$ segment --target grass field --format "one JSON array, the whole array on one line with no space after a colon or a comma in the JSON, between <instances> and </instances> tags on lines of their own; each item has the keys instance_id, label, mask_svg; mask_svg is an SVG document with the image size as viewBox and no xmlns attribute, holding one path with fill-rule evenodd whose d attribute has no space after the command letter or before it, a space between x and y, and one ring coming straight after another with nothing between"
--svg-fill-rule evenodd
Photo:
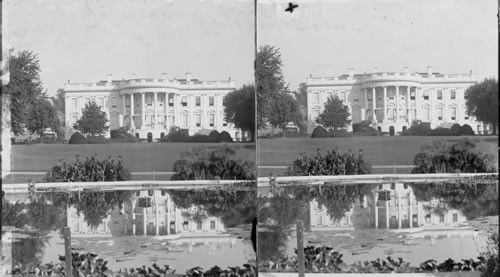
<instances>
[{"instance_id":1,"label":"grass field","mask_svg":"<svg viewBox=\"0 0 500 277\"><path fill-rule=\"evenodd\" d=\"M195 143L119 143L115 144L86 144L80 145L56 144L12 145L12 165L11 171L42 171L46 172L62 158L69 162L75 161L76 155L80 155L81 160L96 154L101 159L111 156L116 159L120 155L123 159L125 168L133 172L172 171L174 162L180 158L183 151L190 151L194 146L203 145L209 149L213 149L224 144L218 143L205 143L201 144ZM237 150L237 156L243 160L255 161L255 144L248 143L246 144L229 144Z\"/></svg>"},{"instance_id":2,"label":"grass field","mask_svg":"<svg viewBox=\"0 0 500 277\"><path fill-rule=\"evenodd\" d=\"M412 165L414 155L420 152L422 146L429 144L436 140L443 140L451 144L465 137L442 137L394 136L372 137L347 137L318 139L306 138L290 138L264 139L258 140L258 166L279 166L290 165L301 153L305 153L309 156L315 156L318 148L324 153L328 150L338 148L339 151L346 152L350 149L356 152L360 149L364 151L365 160L373 165ZM488 152L497 155L498 137L489 136L491 137L469 137L478 142L476 147L479 151ZM285 169L269 169L263 168L259 170L259 176L267 176L271 173L277 175L281 175ZM406 173L410 171L408 170L396 172L399 173Z\"/></svg>"}]
</instances>

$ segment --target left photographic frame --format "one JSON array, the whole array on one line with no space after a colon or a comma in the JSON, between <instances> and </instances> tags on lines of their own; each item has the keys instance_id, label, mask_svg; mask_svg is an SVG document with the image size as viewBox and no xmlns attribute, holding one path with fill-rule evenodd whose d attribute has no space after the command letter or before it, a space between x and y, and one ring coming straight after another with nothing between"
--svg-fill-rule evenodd
<instances>
[{"instance_id":1,"label":"left photographic frame","mask_svg":"<svg viewBox=\"0 0 500 277\"><path fill-rule=\"evenodd\" d=\"M102 3L75 0L68 3L62 1L40 2L3 2L2 10L2 201L2 276L57 273L76 276L83 274L130 274L189 275L195 272L254 276L256 272L255 232L256 216L256 168L254 62L255 56L254 1L126 1Z\"/></svg>"}]
</instances>

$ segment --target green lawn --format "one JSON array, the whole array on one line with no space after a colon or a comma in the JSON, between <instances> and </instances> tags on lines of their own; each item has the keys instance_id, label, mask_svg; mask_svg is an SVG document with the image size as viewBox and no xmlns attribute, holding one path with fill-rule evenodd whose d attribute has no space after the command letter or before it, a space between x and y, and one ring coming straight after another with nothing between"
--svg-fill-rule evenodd
<instances>
[{"instance_id":1,"label":"green lawn","mask_svg":"<svg viewBox=\"0 0 500 277\"><path fill-rule=\"evenodd\" d=\"M342 152L346 152L350 149L356 152L360 149L364 151L365 160L373 165L412 165L414 155L418 153L423 145L430 144L435 140L444 140L451 143L466 137L424 137L414 136L410 137L404 136L383 136L379 137L347 137L318 139L306 138L290 138L264 139L258 140L258 162L259 166L271 166L290 165L301 153L305 153L311 156L315 155L318 148L324 153L328 150L337 148ZM489 136L491 137L469 137L474 140L477 140L477 149L484 152L488 152L497 155L498 137ZM271 173L282 174L284 169L265 169L259 170L259 176L267 176Z\"/></svg>"},{"instance_id":2,"label":"green lawn","mask_svg":"<svg viewBox=\"0 0 500 277\"><path fill-rule=\"evenodd\" d=\"M12 167L11 171L48 171L52 166L56 165L59 159L64 158L66 161L73 162L77 154L83 158L97 154L101 159L110 156L117 158L120 154L124 162L124 166L132 172L172 171L173 163L180 158L182 152L189 151L195 146L202 145L210 149L225 145L221 143L205 143L201 144L197 143L117 143L115 144L88 144L80 145L56 144L12 145ZM247 143L230 144L237 150L237 156L243 160L255 161L255 144Z\"/></svg>"}]
</instances>

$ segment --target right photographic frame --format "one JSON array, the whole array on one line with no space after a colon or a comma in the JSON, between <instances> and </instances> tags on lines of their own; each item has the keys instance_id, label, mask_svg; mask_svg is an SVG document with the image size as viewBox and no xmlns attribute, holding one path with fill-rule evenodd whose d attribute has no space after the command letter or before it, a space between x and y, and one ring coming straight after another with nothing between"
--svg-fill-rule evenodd
<instances>
[{"instance_id":1,"label":"right photographic frame","mask_svg":"<svg viewBox=\"0 0 500 277\"><path fill-rule=\"evenodd\" d=\"M258 271L262 276L278 276L293 273L311 275L325 273L407 273L429 276L497 276L498 272L498 124L498 1L378 1L297 1L257 0L257 46L256 69L257 100L258 226Z\"/></svg>"}]
</instances>

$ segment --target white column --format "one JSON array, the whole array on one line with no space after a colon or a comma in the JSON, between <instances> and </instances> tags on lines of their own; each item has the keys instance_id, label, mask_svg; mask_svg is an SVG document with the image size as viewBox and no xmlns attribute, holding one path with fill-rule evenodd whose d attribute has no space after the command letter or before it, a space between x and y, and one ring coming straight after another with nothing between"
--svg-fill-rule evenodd
<instances>
[{"instance_id":1,"label":"white column","mask_svg":"<svg viewBox=\"0 0 500 277\"><path fill-rule=\"evenodd\" d=\"M387 119L387 88L385 85L383 88L383 99L384 103L383 101L384 121L388 120Z\"/></svg>"},{"instance_id":2,"label":"white column","mask_svg":"<svg viewBox=\"0 0 500 277\"><path fill-rule=\"evenodd\" d=\"M385 201L386 217L386 228L389 229L389 222L390 224L389 217L389 201Z\"/></svg>"},{"instance_id":3,"label":"white column","mask_svg":"<svg viewBox=\"0 0 500 277\"><path fill-rule=\"evenodd\" d=\"M157 97L157 92L154 92L154 120L152 121L153 125L153 129L156 129L156 124L158 116L157 113L158 100Z\"/></svg>"},{"instance_id":4,"label":"white column","mask_svg":"<svg viewBox=\"0 0 500 277\"><path fill-rule=\"evenodd\" d=\"M364 99L364 106L366 110L368 107L368 99L367 95L368 97L367 93L368 95L368 90L367 88L363 89Z\"/></svg>"},{"instance_id":5,"label":"white column","mask_svg":"<svg viewBox=\"0 0 500 277\"><path fill-rule=\"evenodd\" d=\"M398 203L398 228L399 230L402 226L402 212L401 207L402 209L401 204L401 195L399 194L397 195Z\"/></svg>"},{"instance_id":6,"label":"white column","mask_svg":"<svg viewBox=\"0 0 500 277\"><path fill-rule=\"evenodd\" d=\"M168 196L167 201L167 207L166 211L167 209L167 214L166 218L167 222L167 235L170 235L170 224L171 220L170 216L171 210L171 205L170 196Z\"/></svg>"},{"instance_id":7,"label":"white column","mask_svg":"<svg viewBox=\"0 0 500 277\"><path fill-rule=\"evenodd\" d=\"M407 88L407 96L406 100L407 106L407 110L408 118L407 116L408 123L410 123L411 125L412 120L411 113L410 96L410 92L411 88L409 85Z\"/></svg>"},{"instance_id":8,"label":"white column","mask_svg":"<svg viewBox=\"0 0 500 277\"><path fill-rule=\"evenodd\" d=\"M421 202L420 204L417 200L417 224L419 228L421 225Z\"/></svg>"},{"instance_id":9,"label":"white column","mask_svg":"<svg viewBox=\"0 0 500 277\"><path fill-rule=\"evenodd\" d=\"M409 207L409 211L408 215L409 221L409 227L412 228L413 228L413 217L412 204L412 200L411 195L412 194L408 193Z\"/></svg>"},{"instance_id":10,"label":"white column","mask_svg":"<svg viewBox=\"0 0 500 277\"><path fill-rule=\"evenodd\" d=\"M173 106L174 122L174 126L179 126L178 121L179 120L177 104L178 103L178 99L177 94L174 94L173 97Z\"/></svg>"},{"instance_id":11,"label":"white column","mask_svg":"<svg viewBox=\"0 0 500 277\"><path fill-rule=\"evenodd\" d=\"M130 93L131 103L131 116L130 114L131 120L131 128L132 130L135 129L134 116L135 111L134 110L134 105L135 107L134 100L134 94L132 93Z\"/></svg>"},{"instance_id":12,"label":"white column","mask_svg":"<svg viewBox=\"0 0 500 277\"><path fill-rule=\"evenodd\" d=\"M124 95L126 94L122 95L122 101L123 99L122 103L123 114L124 118L126 115L126 95Z\"/></svg>"},{"instance_id":13,"label":"white column","mask_svg":"<svg viewBox=\"0 0 500 277\"><path fill-rule=\"evenodd\" d=\"M373 113L375 113L376 105L376 87L372 87L372 109Z\"/></svg>"},{"instance_id":14,"label":"white column","mask_svg":"<svg viewBox=\"0 0 500 277\"><path fill-rule=\"evenodd\" d=\"M433 128L432 123L435 119L434 116L435 116L434 112L435 108L434 101L434 91L433 89L429 89L428 91L429 95L430 105L430 116L431 128Z\"/></svg>"},{"instance_id":15,"label":"white column","mask_svg":"<svg viewBox=\"0 0 500 277\"><path fill-rule=\"evenodd\" d=\"M136 199L132 200L132 233L135 237L136 233L136 216L135 212L136 200L134 200Z\"/></svg>"},{"instance_id":16,"label":"white column","mask_svg":"<svg viewBox=\"0 0 500 277\"><path fill-rule=\"evenodd\" d=\"M219 94L215 94L213 95L214 99L214 105L215 109L214 122L214 129L219 130L219 125L221 125L222 121L222 118L220 118L221 114L220 116L218 101ZM222 101L221 102L222 104ZM220 126L221 127L223 126Z\"/></svg>"},{"instance_id":17,"label":"white column","mask_svg":"<svg viewBox=\"0 0 500 277\"><path fill-rule=\"evenodd\" d=\"M141 108L142 106L141 113L141 128L139 129L145 129L145 92L141 92Z\"/></svg>"},{"instance_id":18,"label":"white column","mask_svg":"<svg viewBox=\"0 0 500 277\"><path fill-rule=\"evenodd\" d=\"M160 224L159 217L159 208L158 197L157 195L159 191L155 190L157 191L154 191L155 210L155 233L157 237L159 234L159 222Z\"/></svg>"},{"instance_id":19,"label":"white column","mask_svg":"<svg viewBox=\"0 0 500 277\"><path fill-rule=\"evenodd\" d=\"M164 104L165 108L164 111L164 128L168 131L170 126L169 125L168 108L168 94L166 91L164 94Z\"/></svg>"},{"instance_id":20,"label":"white column","mask_svg":"<svg viewBox=\"0 0 500 277\"><path fill-rule=\"evenodd\" d=\"M416 103L415 108L416 110L415 114L416 120L421 120L420 117L420 106L421 88L419 87L415 87L415 99Z\"/></svg>"},{"instance_id":21,"label":"white column","mask_svg":"<svg viewBox=\"0 0 500 277\"><path fill-rule=\"evenodd\" d=\"M176 216L175 225L175 229L177 233L181 228L179 227L181 223L180 220L181 220L180 215L180 211L176 206L175 211L175 218Z\"/></svg>"},{"instance_id":22,"label":"white column","mask_svg":"<svg viewBox=\"0 0 500 277\"><path fill-rule=\"evenodd\" d=\"M146 236L147 234L147 223L146 225L147 221L146 220L147 216L146 212L146 208L143 208L143 235Z\"/></svg>"},{"instance_id":23,"label":"white column","mask_svg":"<svg viewBox=\"0 0 500 277\"><path fill-rule=\"evenodd\" d=\"M395 91L396 95L395 93L396 101L396 120L395 120L396 122L399 121L399 104L400 100L399 91L399 86L395 86Z\"/></svg>"}]
</instances>

